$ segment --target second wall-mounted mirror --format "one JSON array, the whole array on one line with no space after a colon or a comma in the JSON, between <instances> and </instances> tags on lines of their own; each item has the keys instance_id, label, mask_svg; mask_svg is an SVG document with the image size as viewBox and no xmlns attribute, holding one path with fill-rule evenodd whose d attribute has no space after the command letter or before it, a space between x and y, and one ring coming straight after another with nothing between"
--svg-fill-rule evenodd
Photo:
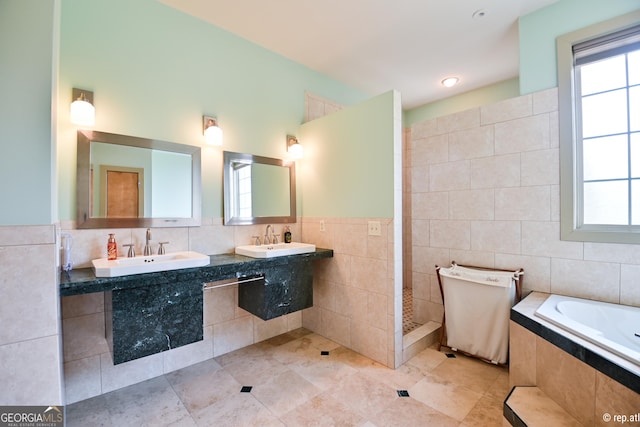
<instances>
[{"instance_id":1,"label":"second wall-mounted mirror","mask_svg":"<svg viewBox=\"0 0 640 427\"><path fill-rule=\"evenodd\" d=\"M279 159L224 151L224 225L241 225L275 223L296 223L296 198L295 175L295 163Z\"/></svg>"}]
</instances>

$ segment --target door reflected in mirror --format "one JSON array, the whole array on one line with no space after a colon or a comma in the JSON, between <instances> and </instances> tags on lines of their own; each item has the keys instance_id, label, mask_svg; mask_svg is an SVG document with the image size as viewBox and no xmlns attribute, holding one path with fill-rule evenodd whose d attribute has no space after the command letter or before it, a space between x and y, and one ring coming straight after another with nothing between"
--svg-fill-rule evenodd
<instances>
[{"instance_id":1,"label":"door reflected in mirror","mask_svg":"<svg viewBox=\"0 0 640 427\"><path fill-rule=\"evenodd\" d=\"M287 223L296 221L295 178L295 163L277 159L240 153L224 152L224 223L228 225L256 224L265 223Z\"/></svg>"}]
</instances>

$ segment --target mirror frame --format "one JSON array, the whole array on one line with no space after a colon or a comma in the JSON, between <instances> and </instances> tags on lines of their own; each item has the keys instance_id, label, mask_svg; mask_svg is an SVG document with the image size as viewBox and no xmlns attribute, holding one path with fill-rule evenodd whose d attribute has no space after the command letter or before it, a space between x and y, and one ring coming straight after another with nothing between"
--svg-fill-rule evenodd
<instances>
[{"instance_id":1,"label":"mirror frame","mask_svg":"<svg viewBox=\"0 0 640 427\"><path fill-rule=\"evenodd\" d=\"M200 147L169 142L90 130L77 130L77 176L76 180L77 210L77 222L76 227L80 229L99 228L136 228L159 227L178 227L197 226L201 225L201 151ZM148 217L130 218L106 218L90 217L90 191L91 181L90 147L92 141L104 143L159 150L192 155L192 218L152 218Z\"/></svg>"},{"instance_id":2,"label":"mirror frame","mask_svg":"<svg viewBox=\"0 0 640 427\"><path fill-rule=\"evenodd\" d=\"M223 151L223 163L224 175L223 179L224 193L224 225L247 225L277 223L294 223L297 221L296 212L296 201L295 162L291 161L242 153ZM290 211L289 216L240 217L236 217L232 216L231 207L231 193L230 188L231 176L233 172L232 163L258 164L273 165L289 168L289 197Z\"/></svg>"}]
</instances>

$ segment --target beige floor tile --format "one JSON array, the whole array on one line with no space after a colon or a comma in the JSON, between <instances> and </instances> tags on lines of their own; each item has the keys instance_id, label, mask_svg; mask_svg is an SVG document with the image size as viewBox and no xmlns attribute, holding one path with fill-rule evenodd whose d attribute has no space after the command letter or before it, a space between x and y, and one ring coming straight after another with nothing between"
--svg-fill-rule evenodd
<instances>
[{"instance_id":1,"label":"beige floor tile","mask_svg":"<svg viewBox=\"0 0 640 427\"><path fill-rule=\"evenodd\" d=\"M110 409L109 415L114 426L166 426L175 425L196 426L184 405L169 385L165 377L158 377L153 379L109 393L106 396L107 405Z\"/></svg>"},{"instance_id":2,"label":"beige floor tile","mask_svg":"<svg viewBox=\"0 0 640 427\"><path fill-rule=\"evenodd\" d=\"M192 413L214 404L240 392L242 385L237 381L227 372L220 368L214 360L203 362L181 370L166 374L167 379L171 386L182 401L187 409Z\"/></svg>"},{"instance_id":3,"label":"beige floor tile","mask_svg":"<svg viewBox=\"0 0 640 427\"><path fill-rule=\"evenodd\" d=\"M425 378L409 389L410 396L455 419L461 421L466 417L483 395L482 394L451 382L434 375L427 375Z\"/></svg>"},{"instance_id":4,"label":"beige floor tile","mask_svg":"<svg viewBox=\"0 0 640 427\"><path fill-rule=\"evenodd\" d=\"M507 368L489 364L480 360L469 357L465 357L457 354L455 358L448 358L431 371L431 373L451 382L465 387L479 393L484 393L494 384L500 374L507 372Z\"/></svg>"},{"instance_id":5,"label":"beige floor tile","mask_svg":"<svg viewBox=\"0 0 640 427\"><path fill-rule=\"evenodd\" d=\"M331 396L349 406L353 411L366 418L375 417L398 398L397 390L379 381L377 381L363 374L357 372L344 378L335 389L330 390Z\"/></svg>"},{"instance_id":6,"label":"beige floor tile","mask_svg":"<svg viewBox=\"0 0 640 427\"><path fill-rule=\"evenodd\" d=\"M351 410L348 406L338 400L331 397L328 392L314 398L281 417L281 419L287 426L310 427L357 426L365 426L366 420L355 412Z\"/></svg>"},{"instance_id":7,"label":"beige floor tile","mask_svg":"<svg viewBox=\"0 0 640 427\"><path fill-rule=\"evenodd\" d=\"M419 369L424 373L430 373L434 369L444 362L447 358L444 352L439 352L436 350L431 348L427 348L420 353L409 360L405 365L411 366L415 367Z\"/></svg>"},{"instance_id":8,"label":"beige floor tile","mask_svg":"<svg viewBox=\"0 0 640 427\"><path fill-rule=\"evenodd\" d=\"M322 390L291 370L287 370L282 373L274 376L267 382L261 385L253 387L252 391L252 395L278 417L294 409L322 392Z\"/></svg>"},{"instance_id":9,"label":"beige floor tile","mask_svg":"<svg viewBox=\"0 0 640 427\"><path fill-rule=\"evenodd\" d=\"M116 391L67 406L67 426L194 426L289 426L293 427L320 426L396 427L401 426L471 426L500 425L502 415L501 400L508 391L508 373L503 369L461 356L452 360L432 348L425 350L395 371L321 336L302 328L209 360ZM396 390L409 390L410 398L399 397ZM241 393L241 386L253 386L250 393Z\"/></svg>"},{"instance_id":10,"label":"beige floor tile","mask_svg":"<svg viewBox=\"0 0 640 427\"><path fill-rule=\"evenodd\" d=\"M376 416L370 419L373 425L380 427L413 427L418 426L441 427L456 427L460 424L458 421L410 397L408 398L400 398L395 401Z\"/></svg>"},{"instance_id":11,"label":"beige floor tile","mask_svg":"<svg viewBox=\"0 0 640 427\"><path fill-rule=\"evenodd\" d=\"M503 415L503 401L486 395L485 394L477 403L464 419L460 427L490 427L499 426L502 421Z\"/></svg>"},{"instance_id":12,"label":"beige floor tile","mask_svg":"<svg viewBox=\"0 0 640 427\"><path fill-rule=\"evenodd\" d=\"M192 413L194 419L198 426L209 427L213 426L220 427L243 427L247 426L274 427L281 427L285 425L282 422L249 393L235 393L224 399L218 401L211 405Z\"/></svg>"}]
</instances>

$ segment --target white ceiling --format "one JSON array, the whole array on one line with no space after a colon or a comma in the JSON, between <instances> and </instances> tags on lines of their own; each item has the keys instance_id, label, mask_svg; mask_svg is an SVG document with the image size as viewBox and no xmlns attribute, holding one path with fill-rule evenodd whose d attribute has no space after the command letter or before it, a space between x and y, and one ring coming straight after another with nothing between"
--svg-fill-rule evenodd
<instances>
[{"instance_id":1,"label":"white ceiling","mask_svg":"<svg viewBox=\"0 0 640 427\"><path fill-rule=\"evenodd\" d=\"M558 0L274 0L158 0L165 4L202 19L281 55L358 89L372 96L394 89L400 91L405 109L414 107L515 77L519 74L518 17L553 3ZM461 82L453 88L446 89L440 83L446 76L458 76ZM485 10L485 17L473 19L474 11Z\"/></svg>"}]
</instances>

